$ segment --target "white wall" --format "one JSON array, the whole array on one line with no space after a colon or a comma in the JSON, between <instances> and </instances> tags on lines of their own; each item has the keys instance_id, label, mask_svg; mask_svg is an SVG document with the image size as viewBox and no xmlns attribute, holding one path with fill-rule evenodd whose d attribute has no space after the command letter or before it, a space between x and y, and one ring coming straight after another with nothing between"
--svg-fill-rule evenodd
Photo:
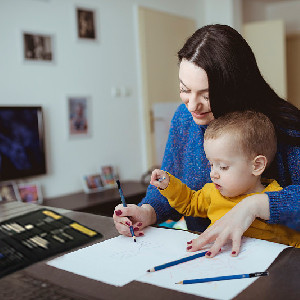
<instances>
[{"instance_id":1,"label":"white wall","mask_svg":"<svg viewBox=\"0 0 300 300\"><path fill-rule=\"evenodd\" d=\"M243 10L243 23L259 21L265 20L266 16L266 9L267 3L263 1L257 0L242 0L243 2L243 6L242 4Z\"/></svg>"},{"instance_id":2,"label":"white wall","mask_svg":"<svg viewBox=\"0 0 300 300\"><path fill-rule=\"evenodd\" d=\"M234 28L240 32L241 28L242 20L242 4L241 0L205 0L205 23L208 24L216 24L214 23L226 24Z\"/></svg>"},{"instance_id":3,"label":"white wall","mask_svg":"<svg viewBox=\"0 0 300 300\"><path fill-rule=\"evenodd\" d=\"M300 32L300 17L299 19L300 11L300 0L284 1L275 1L249 0L243 0L243 22L250 22L268 20L283 20L285 24L286 28L286 33L288 34Z\"/></svg>"},{"instance_id":4,"label":"white wall","mask_svg":"<svg viewBox=\"0 0 300 300\"><path fill-rule=\"evenodd\" d=\"M27 180L42 183L44 197L51 197L81 190L81 176L88 173L97 172L101 165L111 164L118 166L121 179L138 179L145 170L145 160L143 148L140 109L141 102L139 86L135 12L138 4L199 20L199 24L203 25L201 1L195 0L80 0L0 0L0 105L42 105L45 113L47 160L48 171L47 175ZM92 109L91 116L92 134L90 138L72 139L68 138L67 96L90 96ZM23 58L22 31L30 31L37 33L54 34L55 50L55 63L24 63ZM99 40L95 42L78 41L76 37L75 5L96 9L98 16L98 26ZM128 87L131 91L131 96L114 98L111 94L112 87Z\"/></svg>"},{"instance_id":5,"label":"white wall","mask_svg":"<svg viewBox=\"0 0 300 300\"><path fill-rule=\"evenodd\" d=\"M286 32L287 34L298 33L300 32L300 1L285 1L283 2L273 3L272 5L268 5L266 8L266 18L269 20L281 19L284 20L286 27Z\"/></svg>"}]
</instances>

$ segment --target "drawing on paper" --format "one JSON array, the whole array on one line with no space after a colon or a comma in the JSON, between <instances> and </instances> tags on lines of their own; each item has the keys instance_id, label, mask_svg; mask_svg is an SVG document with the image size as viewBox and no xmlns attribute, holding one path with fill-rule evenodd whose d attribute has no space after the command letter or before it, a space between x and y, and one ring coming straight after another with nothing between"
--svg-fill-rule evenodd
<instances>
[{"instance_id":1,"label":"drawing on paper","mask_svg":"<svg viewBox=\"0 0 300 300\"><path fill-rule=\"evenodd\" d=\"M134 257L135 257L146 251L152 250L154 249L158 249L162 247L162 245L158 243L154 243L150 241L139 239L138 243L132 244L131 246L125 245L127 246L121 249L120 248L116 249L111 249L111 258L120 260L121 259L128 259Z\"/></svg>"}]
</instances>

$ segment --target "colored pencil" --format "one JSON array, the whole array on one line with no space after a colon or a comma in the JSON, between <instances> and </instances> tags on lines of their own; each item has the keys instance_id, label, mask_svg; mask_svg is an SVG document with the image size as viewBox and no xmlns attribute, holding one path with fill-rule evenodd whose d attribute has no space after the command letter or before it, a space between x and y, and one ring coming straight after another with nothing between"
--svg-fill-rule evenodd
<instances>
[{"instance_id":1,"label":"colored pencil","mask_svg":"<svg viewBox=\"0 0 300 300\"><path fill-rule=\"evenodd\" d=\"M157 266L154 267L146 271L149 272L153 272L157 271L173 266L177 265L181 263L187 262L201 257L205 256L205 255L207 251L203 252L202 252L189 256L183 258L170 262Z\"/></svg>"},{"instance_id":2,"label":"colored pencil","mask_svg":"<svg viewBox=\"0 0 300 300\"><path fill-rule=\"evenodd\" d=\"M158 179L156 180L160 182L161 182L166 179L166 177L162 177Z\"/></svg>"},{"instance_id":3,"label":"colored pencil","mask_svg":"<svg viewBox=\"0 0 300 300\"><path fill-rule=\"evenodd\" d=\"M117 182L119 192L123 206L123 207L127 207L127 206L123 192L121 188L120 181L118 180L116 180L116 184ZM130 230L132 237L134 241L135 243L136 241L136 239L134 231L133 226L130 226Z\"/></svg>"},{"instance_id":4,"label":"colored pencil","mask_svg":"<svg viewBox=\"0 0 300 300\"><path fill-rule=\"evenodd\" d=\"M258 272L247 274L232 275L215 277L211 278L205 278L197 279L185 280L175 283L178 284L188 284L203 283L215 281L229 280L236 279L252 278L255 277L266 276L270 275L268 271L264 272Z\"/></svg>"}]
</instances>

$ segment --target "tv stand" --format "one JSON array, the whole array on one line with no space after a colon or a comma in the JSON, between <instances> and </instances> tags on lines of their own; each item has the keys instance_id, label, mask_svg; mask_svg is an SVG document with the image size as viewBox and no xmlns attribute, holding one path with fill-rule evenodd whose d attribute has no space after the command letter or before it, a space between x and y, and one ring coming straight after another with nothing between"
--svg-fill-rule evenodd
<instances>
[{"instance_id":1,"label":"tv stand","mask_svg":"<svg viewBox=\"0 0 300 300\"><path fill-rule=\"evenodd\" d=\"M99 215L110 216L110 218L113 214L115 206L121 203L119 191L118 191L117 187L93 193L87 194L83 192L79 192L66 195L58 197L48 198L44 199L43 205L53 207L61 208L70 210L90 213ZM138 204L142 199L145 196L148 185L143 184L138 181L122 181L122 188L127 204Z\"/></svg>"}]
</instances>

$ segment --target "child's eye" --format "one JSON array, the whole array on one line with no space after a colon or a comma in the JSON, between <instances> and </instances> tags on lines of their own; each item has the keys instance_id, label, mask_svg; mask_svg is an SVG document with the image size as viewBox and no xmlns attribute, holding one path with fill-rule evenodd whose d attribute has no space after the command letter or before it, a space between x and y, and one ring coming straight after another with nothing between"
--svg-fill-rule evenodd
<instances>
[{"instance_id":1,"label":"child's eye","mask_svg":"<svg viewBox=\"0 0 300 300\"><path fill-rule=\"evenodd\" d=\"M229 166L220 166L220 170L224 171L229 169Z\"/></svg>"}]
</instances>

